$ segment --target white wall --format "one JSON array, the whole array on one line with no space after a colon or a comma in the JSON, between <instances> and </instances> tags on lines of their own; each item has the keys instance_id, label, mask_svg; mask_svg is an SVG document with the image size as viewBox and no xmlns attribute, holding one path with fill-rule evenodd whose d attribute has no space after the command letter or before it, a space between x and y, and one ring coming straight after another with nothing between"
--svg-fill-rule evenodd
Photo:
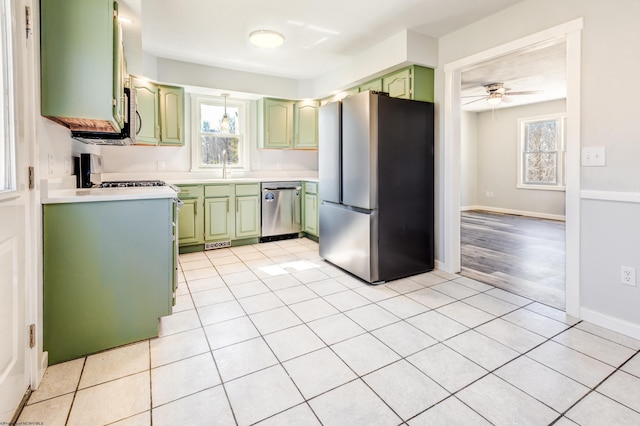
<instances>
[{"instance_id":1,"label":"white wall","mask_svg":"<svg viewBox=\"0 0 640 426\"><path fill-rule=\"evenodd\" d=\"M581 146L606 146L607 167L582 167L581 186L583 190L630 193L635 197L640 191L640 168L636 165L640 155L640 128L636 124L640 111L636 100L640 94L640 86L633 84L625 85L633 76L634 71L640 68L640 56L634 54L636 41L640 39L640 26L636 25L640 12L640 3L636 0L619 0L608 2L597 0L526 0L512 7L441 38L439 46L441 67L452 62L566 22L583 17L581 60L582 80L581 103ZM637 246L640 236L636 217L626 214L615 216L596 214L597 204L583 202L581 208L581 238L580 304L582 308L589 307L590 312L609 313L612 302L618 307L610 316L619 324L632 324L630 333L640 338L640 294L637 286L633 297L628 297L629 289L618 284L621 259L625 257L629 247ZM436 100L441 103L444 98L444 84L436 84ZM437 137L438 151L444 153L444 135L440 131ZM609 285L606 295L594 291L605 283ZM640 269L640 257L634 257L629 265ZM442 67L437 71L437 82L444 82ZM441 173L437 185L441 195L444 182ZM438 241L438 253L443 253L443 242L441 237ZM618 235L614 245L606 235ZM602 272L594 275L590 268L597 266ZM612 85L624 90L605 90ZM442 115L438 127L442 130Z\"/></svg>"},{"instance_id":2,"label":"white wall","mask_svg":"<svg viewBox=\"0 0 640 426\"><path fill-rule=\"evenodd\" d=\"M523 212L540 214L544 216L564 216L565 210L565 191L524 189L516 187L517 179L518 145L518 119L566 112L565 100L558 100L519 107L495 109L495 112L487 111L478 114L477 125L478 180L477 195L478 205L494 208ZM487 192L492 193L493 197L487 196Z\"/></svg>"},{"instance_id":3,"label":"white wall","mask_svg":"<svg viewBox=\"0 0 640 426\"><path fill-rule=\"evenodd\" d=\"M461 117L461 200L460 204L462 208L478 206L478 114L474 112L462 112Z\"/></svg>"}]
</instances>

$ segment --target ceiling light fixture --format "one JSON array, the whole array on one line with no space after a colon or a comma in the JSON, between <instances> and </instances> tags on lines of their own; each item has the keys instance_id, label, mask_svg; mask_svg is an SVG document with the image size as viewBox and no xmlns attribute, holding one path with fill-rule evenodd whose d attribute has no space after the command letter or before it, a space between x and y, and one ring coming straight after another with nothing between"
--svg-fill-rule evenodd
<instances>
[{"instance_id":1,"label":"ceiling light fixture","mask_svg":"<svg viewBox=\"0 0 640 426\"><path fill-rule=\"evenodd\" d=\"M487 101L488 103L493 106L499 105L502 101L504 95L501 93L492 93L488 96Z\"/></svg>"},{"instance_id":2,"label":"ceiling light fixture","mask_svg":"<svg viewBox=\"0 0 640 426\"><path fill-rule=\"evenodd\" d=\"M273 48L278 47L282 45L284 41L284 36L277 32L269 30L258 30L250 33L249 38L250 42L254 45L258 47L265 48Z\"/></svg>"},{"instance_id":3,"label":"ceiling light fixture","mask_svg":"<svg viewBox=\"0 0 640 426\"><path fill-rule=\"evenodd\" d=\"M221 132L226 133L230 132L230 124L226 108L226 101L229 94L224 93L220 96L224 97L224 114L222 119L220 125Z\"/></svg>"}]
</instances>

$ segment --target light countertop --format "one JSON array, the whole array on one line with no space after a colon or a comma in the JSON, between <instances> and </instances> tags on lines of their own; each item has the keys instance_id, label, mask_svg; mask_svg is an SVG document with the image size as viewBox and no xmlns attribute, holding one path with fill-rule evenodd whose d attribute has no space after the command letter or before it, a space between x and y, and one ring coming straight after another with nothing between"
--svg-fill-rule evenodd
<instances>
[{"instance_id":1,"label":"light countertop","mask_svg":"<svg viewBox=\"0 0 640 426\"><path fill-rule=\"evenodd\" d=\"M163 198L177 198L177 193L167 185L163 187L143 187L121 188L82 188L49 190L45 195L43 192L42 204L73 203L84 202L98 202L107 201L130 200L156 199Z\"/></svg>"}]
</instances>

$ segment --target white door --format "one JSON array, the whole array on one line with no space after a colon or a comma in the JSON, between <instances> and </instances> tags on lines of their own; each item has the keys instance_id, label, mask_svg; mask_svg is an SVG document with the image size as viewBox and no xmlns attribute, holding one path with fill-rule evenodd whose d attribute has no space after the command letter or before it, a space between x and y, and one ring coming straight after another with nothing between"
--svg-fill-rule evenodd
<instances>
[{"instance_id":1,"label":"white door","mask_svg":"<svg viewBox=\"0 0 640 426\"><path fill-rule=\"evenodd\" d=\"M27 315L30 303L27 297L27 283L33 282L33 256L26 253L33 253L33 238L31 233L33 196L28 187L27 170L33 156L33 116L32 51L32 35L26 40L24 28L24 0L0 0L0 10L2 21L0 41L2 56L0 86L2 91L0 113L0 308L0 425L9 422L29 386L30 358ZM13 12L19 12L12 18Z\"/></svg>"}]
</instances>

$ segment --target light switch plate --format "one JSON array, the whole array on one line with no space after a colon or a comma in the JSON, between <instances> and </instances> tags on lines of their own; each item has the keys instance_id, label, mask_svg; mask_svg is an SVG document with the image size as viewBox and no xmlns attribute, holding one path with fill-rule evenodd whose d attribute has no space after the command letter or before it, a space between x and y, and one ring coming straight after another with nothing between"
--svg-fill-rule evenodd
<instances>
[{"instance_id":1,"label":"light switch plate","mask_svg":"<svg viewBox=\"0 0 640 426\"><path fill-rule=\"evenodd\" d=\"M581 151L581 162L582 166L590 167L593 166L600 166L598 167L606 166L606 151L604 146L598 146L594 147L583 147Z\"/></svg>"}]
</instances>

